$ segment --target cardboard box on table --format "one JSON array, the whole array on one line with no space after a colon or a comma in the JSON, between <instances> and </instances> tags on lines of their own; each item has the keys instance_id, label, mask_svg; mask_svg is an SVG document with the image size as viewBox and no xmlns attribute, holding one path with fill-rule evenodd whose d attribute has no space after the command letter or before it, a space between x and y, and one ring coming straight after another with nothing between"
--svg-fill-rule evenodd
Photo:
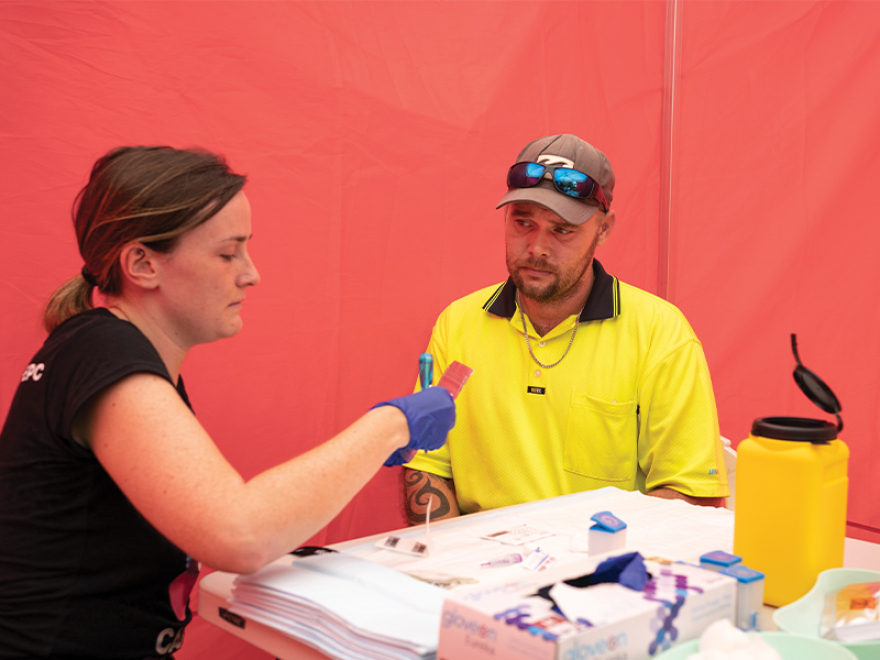
<instances>
[{"instance_id":1,"label":"cardboard box on table","mask_svg":"<svg viewBox=\"0 0 880 660\"><path fill-rule=\"evenodd\" d=\"M620 585L602 585L595 597L598 609L606 619L593 627L565 620L551 610L552 602L535 595L539 588L593 572L594 564L578 573L571 564L562 570L534 573L518 581L453 592L447 597L443 608L437 660L649 660L673 644L697 638L710 623L723 618L736 622L736 580L689 564L649 560L644 563L651 577L644 592L637 592Z\"/></svg>"}]
</instances>

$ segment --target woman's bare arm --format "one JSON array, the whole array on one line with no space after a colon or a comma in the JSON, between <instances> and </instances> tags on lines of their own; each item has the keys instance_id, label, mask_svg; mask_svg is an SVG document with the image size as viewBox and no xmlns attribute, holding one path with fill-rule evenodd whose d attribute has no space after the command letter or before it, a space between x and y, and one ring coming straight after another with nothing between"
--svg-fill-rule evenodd
<instances>
[{"instance_id":1,"label":"woman's bare arm","mask_svg":"<svg viewBox=\"0 0 880 660\"><path fill-rule=\"evenodd\" d=\"M132 503L153 526L184 552L213 568L238 573L249 573L302 544L331 520L369 480L391 453L409 442L408 420L398 408L389 405L373 409L328 442L245 481L231 466L167 380L151 374L133 374L105 390L85 410L78 426L88 439L96 457Z\"/></svg>"}]
</instances>

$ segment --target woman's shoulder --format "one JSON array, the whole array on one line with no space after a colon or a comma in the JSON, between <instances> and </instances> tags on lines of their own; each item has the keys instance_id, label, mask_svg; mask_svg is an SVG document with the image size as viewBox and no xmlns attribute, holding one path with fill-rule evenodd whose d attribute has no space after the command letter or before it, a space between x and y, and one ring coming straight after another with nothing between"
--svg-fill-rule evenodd
<instances>
[{"instance_id":1,"label":"woman's shoulder","mask_svg":"<svg viewBox=\"0 0 880 660\"><path fill-rule=\"evenodd\" d=\"M101 356L124 355L143 360L160 360L158 353L143 333L134 325L117 317L107 308L96 308L79 313L61 323L48 337L42 351L58 354L75 354L87 359L93 359Z\"/></svg>"},{"instance_id":2,"label":"woman's shoulder","mask_svg":"<svg viewBox=\"0 0 880 660\"><path fill-rule=\"evenodd\" d=\"M68 337L84 333L92 333L112 335L119 334L132 334L132 330L136 334L143 336L134 325L115 316L108 308L99 307L80 312L60 323L48 338L51 338L56 335L63 337Z\"/></svg>"}]
</instances>

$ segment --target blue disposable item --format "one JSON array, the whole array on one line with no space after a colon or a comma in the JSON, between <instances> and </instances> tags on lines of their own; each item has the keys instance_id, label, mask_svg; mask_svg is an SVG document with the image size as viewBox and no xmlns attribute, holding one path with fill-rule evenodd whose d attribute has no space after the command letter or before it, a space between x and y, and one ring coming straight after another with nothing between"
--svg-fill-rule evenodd
<instances>
[{"instance_id":1,"label":"blue disposable item","mask_svg":"<svg viewBox=\"0 0 880 660\"><path fill-rule=\"evenodd\" d=\"M596 568L593 573L570 580L565 580L566 584L576 587L586 587L597 584L608 583L618 583L637 591L643 591L648 579L648 574L642 555L637 552L631 552L603 560Z\"/></svg>"},{"instance_id":2,"label":"blue disposable item","mask_svg":"<svg viewBox=\"0 0 880 660\"><path fill-rule=\"evenodd\" d=\"M595 578L607 577L610 582L617 582L636 591L642 591L647 583L648 575L643 558L637 551L616 557L609 558L599 564L594 574Z\"/></svg>"},{"instance_id":3,"label":"blue disposable item","mask_svg":"<svg viewBox=\"0 0 880 660\"><path fill-rule=\"evenodd\" d=\"M444 387L431 387L415 393L377 404L374 408L389 405L395 406L403 412L406 417L410 434L410 440L406 447L399 448L384 462L386 466L400 465L407 462L407 456L412 454L410 450L435 450L445 443L449 430L455 426L456 412L453 397Z\"/></svg>"},{"instance_id":4,"label":"blue disposable item","mask_svg":"<svg viewBox=\"0 0 880 660\"><path fill-rule=\"evenodd\" d=\"M700 558L700 562L703 568L711 570L719 571L726 568L729 568L742 562L742 558L737 555L719 550L703 554Z\"/></svg>"}]
</instances>

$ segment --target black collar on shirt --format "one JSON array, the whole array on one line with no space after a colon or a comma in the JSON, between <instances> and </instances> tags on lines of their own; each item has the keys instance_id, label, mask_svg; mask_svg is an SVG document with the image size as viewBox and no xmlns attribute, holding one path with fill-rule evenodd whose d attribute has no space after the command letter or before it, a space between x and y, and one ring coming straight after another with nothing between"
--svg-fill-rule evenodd
<instances>
[{"instance_id":1,"label":"black collar on shirt","mask_svg":"<svg viewBox=\"0 0 880 660\"><path fill-rule=\"evenodd\" d=\"M594 276L593 284L585 306L579 317L580 322L609 319L614 318L620 314L619 283L616 277L609 275L604 269L597 259L592 261ZM516 310L516 303L515 298L516 288L511 278L497 288L482 308L498 317L511 318Z\"/></svg>"}]
</instances>

